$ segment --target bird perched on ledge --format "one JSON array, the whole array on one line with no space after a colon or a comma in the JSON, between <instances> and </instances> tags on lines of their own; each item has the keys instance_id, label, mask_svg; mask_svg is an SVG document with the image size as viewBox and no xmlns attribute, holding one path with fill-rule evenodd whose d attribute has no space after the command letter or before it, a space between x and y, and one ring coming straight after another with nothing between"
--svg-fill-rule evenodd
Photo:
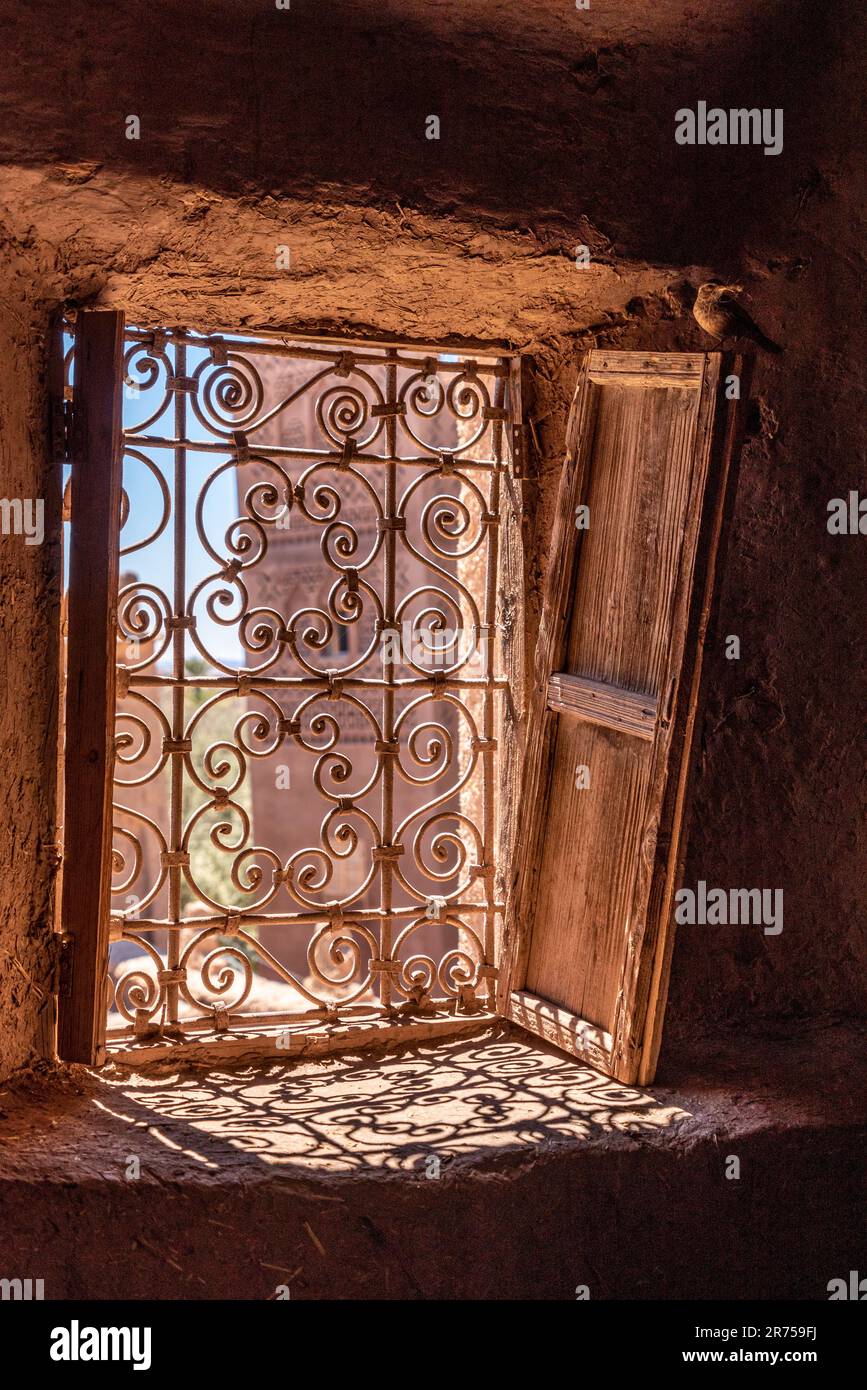
<instances>
[{"instance_id":1,"label":"bird perched on ledge","mask_svg":"<svg viewBox=\"0 0 867 1390\"><path fill-rule=\"evenodd\" d=\"M721 341L728 338L750 338L766 351L777 354L782 352L782 348L766 336L734 296L742 291L741 285L727 285L717 280L710 280L699 287L693 309L693 316L704 331Z\"/></svg>"}]
</instances>

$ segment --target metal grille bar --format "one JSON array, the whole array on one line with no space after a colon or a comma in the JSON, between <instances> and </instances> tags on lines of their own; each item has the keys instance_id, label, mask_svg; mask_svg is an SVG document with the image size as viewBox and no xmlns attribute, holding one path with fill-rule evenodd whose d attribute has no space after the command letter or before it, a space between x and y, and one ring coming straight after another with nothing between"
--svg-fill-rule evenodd
<instances>
[{"instance_id":1,"label":"metal grille bar","mask_svg":"<svg viewBox=\"0 0 867 1390\"><path fill-rule=\"evenodd\" d=\"M126 333L122 564L119 592L114 866L108 1039L178 1037L295 1020L380 1018L494 1006L495 938L494 857L497 702L506 682L498 673L497 572L501 474L507 467L510 359L492 355L242 336L131 329ZM288 780L282 800L267 779L282 768ZM305 839L315 805L318 833Z\"/></svg>"}]
</instances>

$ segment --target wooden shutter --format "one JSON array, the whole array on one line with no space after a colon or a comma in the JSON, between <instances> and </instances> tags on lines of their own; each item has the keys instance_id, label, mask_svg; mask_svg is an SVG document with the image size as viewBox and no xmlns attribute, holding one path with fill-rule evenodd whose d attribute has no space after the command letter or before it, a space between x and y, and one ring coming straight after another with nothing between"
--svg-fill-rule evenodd
<instances>
[{"instance_id":1,"label":"wooden shutter","mask_svg":"<svg viewBox=\"0 0 867 1390\"><path fill-rule=\"evenodd\" d=\"M71 445L71 537L69 571L64 776L64 823L62 901L63 959L58 1016L58 1052L62 1059L93 1064L101 1059L104 1047L108 922L111 880L112 798L116 624L121 488L120 469L121 403L124 315L119 312L81 312L76 321Z\"/></svg>"},{"instance_id":2,"label":"wooden shutter","mask_svg":"<svg viewBox=\"0 0 867 1390\"><path fill-rule=\"evenodd\" d=\"M736 403L726 400L725 381L733 373L747 396L742 362L715 354L653 354L593 351L583 364L572 406L537 653L516 856L507 909L500 1009L514 1021L625 1082L650 1081L656 1064L672 943L672 908L683 848L691 749L700 690L701 656L710 610L737 425ZM589 506L589 528L576 528L577 506ZM576 787L577 769L587 768L590 786Z\"/></svg>"}]
</instances>

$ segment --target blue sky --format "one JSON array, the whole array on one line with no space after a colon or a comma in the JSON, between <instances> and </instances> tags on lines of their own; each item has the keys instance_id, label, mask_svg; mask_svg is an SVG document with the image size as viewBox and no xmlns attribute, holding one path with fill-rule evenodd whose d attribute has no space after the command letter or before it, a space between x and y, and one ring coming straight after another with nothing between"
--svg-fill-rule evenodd
<instances>
[{"instance_id":1,"label":"blue sky","mask_svg":"<svg viewBox=\"0 0 867 1390\"><path fill-rule=\"evenodd\" d=\"M186 553L187 595L208 575L214 573L217 567L200 543L195 526L195 508L199 493L209 476L230 456L188 450L186 457L187 497ZM139 459L126 456L122 481L129 500L129 515L121 535L122 547L144 538L157 527L164 506L161 491L149 469ZM167 525L153 543L120 558L121 573L133 571L140 581L157 585L173 597L173 510ZM235 470L225 470L210 487L204 511L205 526L213 548L228 558L224 538L227 527L239 516ZM228 665L246 665L246 655L237 639L237 627L217 624L208 616L203 598L196 603L197 631L205 648ZM161 371L154 386L144 391L124 386L122 406L124 428L129 431L148 419L164 401L165 373ZM142 449L157 466L167 484L174 509L174 461L171 449ZM168 439L174 435L173 396L159 418L143 432ZM201 424L190 407L187 411L187 439L214 442L215 438ZM192 375L209 356L208 350L187 346L186 375ZM200 654L187 638L187 657ZM441 353L441 361L459 361L455 354ZM66 337L66 348L72 347L72 336ZM166 348L171 361L173 350L170 342ZM64 547L68 565L68 533ZM134 361L131 370L134 378L142 374L135 371Z\"/></svg>"},{"instance_id":2,"label":"blue sky","mask_svg":"<svg viewBox=\"0 0 867 1390\"><path fill-rule=\"evenodd\" d=\"M123 481L129 500L129 516L121 535L122 546L143 538L156 528L164 506L158 484L146 466L136 459L127 457L124 464ZM187 452L187 594L217 567L198 541L195 524L196 497L208 476L230 455L192 451ZM173 513L162 533L151 544L128 555L120 555L121 572L133 570L141 581L154 583L172 595L173 579ZM222 552L225 529L239 515L234 471L226 470L210 489L205 509L205 522L213 547ZM234 628L222 626L211 621L201 600L196 607L197 629L206 648L228 664L243 665L243 653ZM163 396L164 377L162 373L154 388L137 392L125 387L122 404L124 429L133 429L156 410ZM143 449L166 479L174 508L173 451ZM172 438L174 430L172 405L144 432ZM189 409L187 413L187 439L214 440ZM207 356L205 350L187 349L187 375L191 375ZM189 642L187 656L198 654ZM68 564L68 533L64 548Z\"/></svg>"}]
</instances>

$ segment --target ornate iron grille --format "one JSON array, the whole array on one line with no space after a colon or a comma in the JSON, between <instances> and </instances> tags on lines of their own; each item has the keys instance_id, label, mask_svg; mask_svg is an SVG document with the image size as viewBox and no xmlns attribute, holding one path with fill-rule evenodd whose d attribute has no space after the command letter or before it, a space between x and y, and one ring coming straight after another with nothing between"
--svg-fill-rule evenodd
<instances>
[{"instance_id":1,"label":"ornate iron grille","mask_svg":"<svg viewBox=\"0 0 867 1390\"><path fill-rule=\"evenodd\" d=\"M497 672L496 583L501 480L509 459L508 358L280 339L129 330L126 335L114 825L108 1038L185 1037L275 1024L332 1029L351 1021L478 1011L493 1006L495 969L494 816L497 702L506 681ZM316 834L305 840L315 810Z\"/></svg>"}]
</instances>

